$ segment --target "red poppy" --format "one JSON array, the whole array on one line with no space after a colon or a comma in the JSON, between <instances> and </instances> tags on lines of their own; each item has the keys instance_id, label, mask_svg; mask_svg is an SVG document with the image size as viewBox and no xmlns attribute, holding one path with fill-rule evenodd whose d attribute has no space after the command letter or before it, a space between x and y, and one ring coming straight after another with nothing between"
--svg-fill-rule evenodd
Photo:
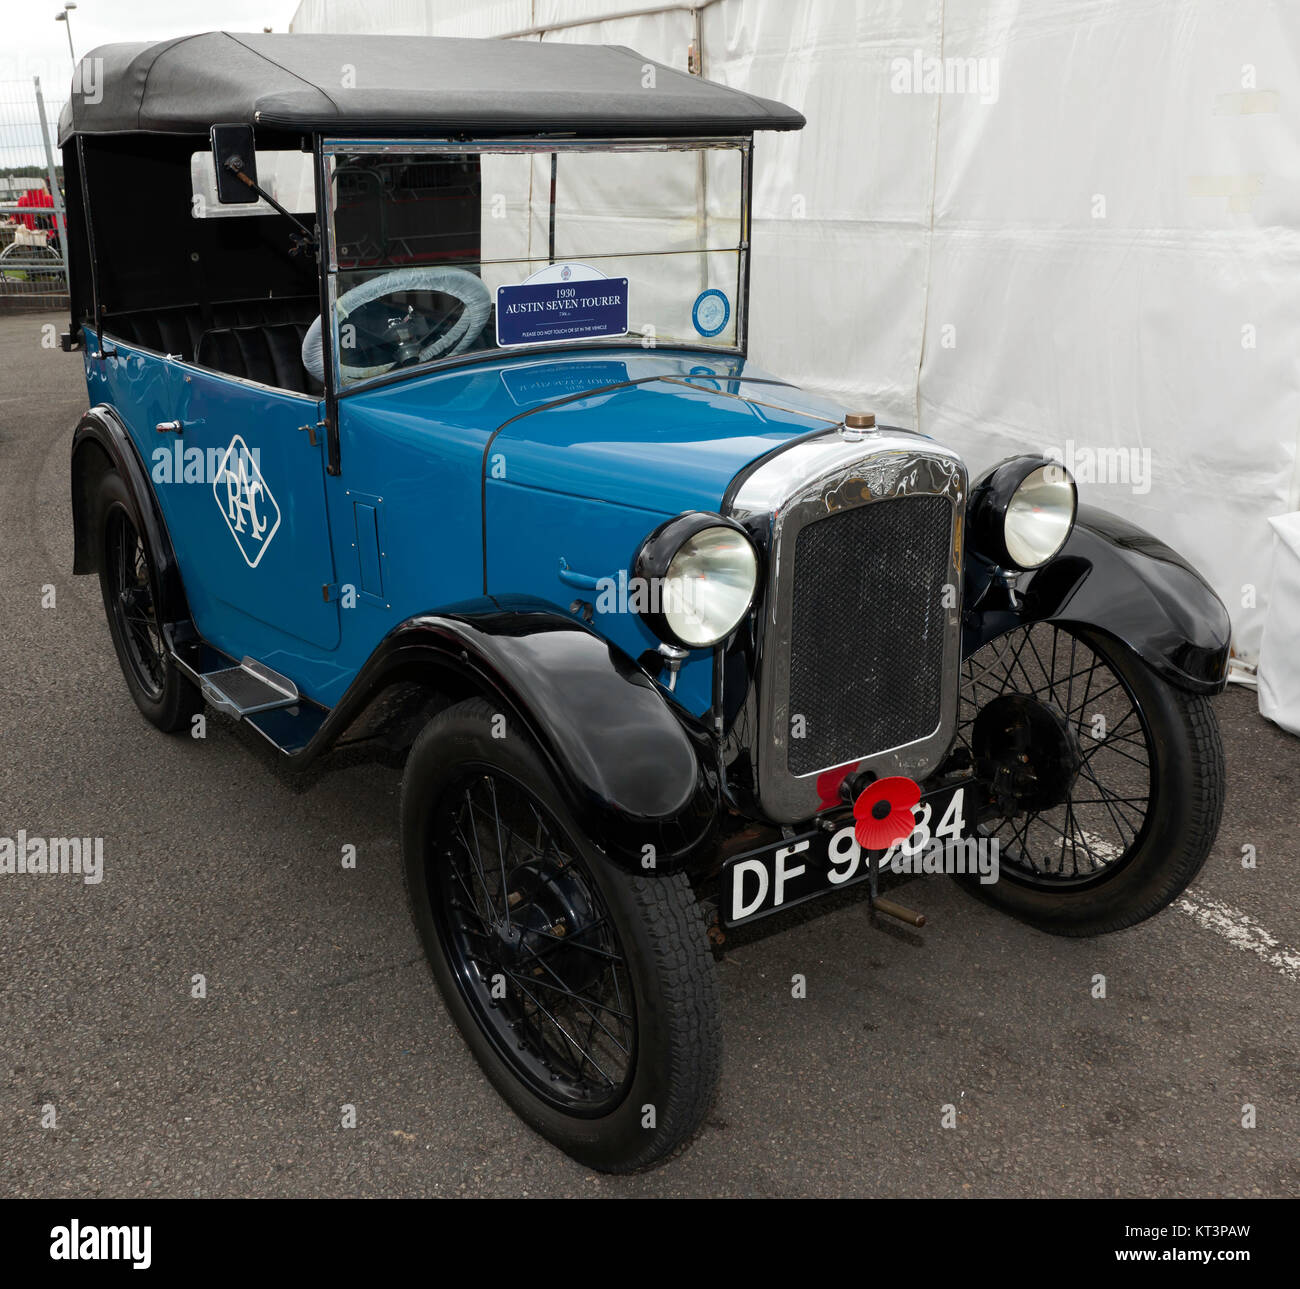
<instances>
[{"instance_id":1,"label":"red poppy","mask_svg":"<svg viewBox=\"0 0 1300 1289\"><path fill-rule=\"evenodd\" d=\"M904 776L893 776L876 780L861 793L854 804L855 838L862 848L871 851L885 850L896 842L906 839L917 826L911 809L920 801L921 792L918 784Z\"/></svg>"},{"instance_id":2,"label":"red poppy","mask_svg":"<svg viewBox=\"0 0 1300 1289\"><path fill-rule=\"evenodd\" d=\"M819 812L843 805L846 800L841 793L841 785L852 774L856 772L860 763L855 762L836 769L826 771L819 775L816 781L816 789L820 798Z\"/></svg>"}]
</instances>

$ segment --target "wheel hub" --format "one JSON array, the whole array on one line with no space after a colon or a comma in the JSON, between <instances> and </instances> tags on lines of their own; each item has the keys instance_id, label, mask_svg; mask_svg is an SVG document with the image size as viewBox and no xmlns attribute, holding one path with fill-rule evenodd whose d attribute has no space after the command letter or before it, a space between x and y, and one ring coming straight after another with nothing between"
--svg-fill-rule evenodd
<instances>
[{"instance_id":1,"label":"wheel hub","mask_svg":"<svg viewBox=\"0 0 1300 1289\"><path fill-rule=\"evenodd\" d=\"M144 587L127 586L120 592L119 601L126 612L144 615L150 614L152 607L149 592Z\"/></svg>"},{"instance_id":2,"label":"wheel hub","mask_svg":"<svg viewBox=\"0 0 1300 1289\"><path fill-rule=\"evenodd\" d=\"M522 953L524 938L523 928L516 924L507 924L501 921L496 927L498 953L503 964L513 966L517 965Z\"/></svg>"},{"instance_id":3,"label":"wheel hub","mask_svg":"<svg viewBox=\"0 0 1300 1289\"><path fill-rule=\"evenodd\" d=\"M973 725L972 746L978 775L989 784L1000 808L1036 813L1066 801L1084 760L1076 732L1056 705L1017 692L997 697L981 710Z\"/></svg>"},{"instance_id":4,"label":"wheel hub","mask_svg":"<svg viewBox=\"0 0 1300 1289\"><path fill-rule=\"evenodd\" d=\"M578 948L566 949L560 941L583 934L596 921L591 900L583 882L572 872L548 857L539 857L521 864L511 873L506 898L511 911L509 922L503 921L496 927L498 951L503 965L511 969L555 974L567 989L581 993L600 973L600 960Z\"/></svg>"}]
</instances>

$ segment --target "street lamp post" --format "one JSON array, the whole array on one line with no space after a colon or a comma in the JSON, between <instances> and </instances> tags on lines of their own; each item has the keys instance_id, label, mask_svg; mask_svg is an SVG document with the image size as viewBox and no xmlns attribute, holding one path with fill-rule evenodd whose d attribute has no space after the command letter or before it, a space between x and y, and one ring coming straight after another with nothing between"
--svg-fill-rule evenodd
<instances>
[{"instance_id":1,"label":"street lamp post","mask_svg":"<svg viewBox=\"0 0 1300 1289\"><path fill-rule=\"evenodd\" d=\"M64 23L67 32L70 55L75 68L76 61L71 32L70 11L77 9L76 3L66 3L63 10L55 15L55 20Z\"/></svg>"}]
</instances>

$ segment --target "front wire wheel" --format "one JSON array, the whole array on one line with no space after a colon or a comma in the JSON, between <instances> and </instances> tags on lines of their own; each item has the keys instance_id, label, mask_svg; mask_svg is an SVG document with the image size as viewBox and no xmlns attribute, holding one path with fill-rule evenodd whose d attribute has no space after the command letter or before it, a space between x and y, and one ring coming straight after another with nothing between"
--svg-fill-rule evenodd
<instances>
[{"instance_id":1,"label":"front wire wheel","mask_svg":"<svg viewBox=\"0 0 1300 1289\"><path fill-rule=\"evenodd\" d=\"M596 1115L617 1104L626 1090L635 1057L635 1005L623 949L597 885L545 810L519 783L487 768L470 771L449 786L438 821L429 873L439 930L462 992L505 1060L538 1097L574 1114Z\"/></svg>"},{"instance_id":2,"label":"front wire wheel","mask_svg":"<svg viewBox=\"0 0 1300 1289\"><path fill-rule=\"evenodd\" d=\"M520 1117L573 1158L603 1171L630 1172L660 1162L691 1139L707 1112L715 1090L721 1056L718 981L702 915L685 874L641 875L619 870L584 837L536 748L483 700L470 698L434 717L412 746L403 779L401 812L403 864L415 922L445 1003L486 1075Z\"/></svg>"},{"instance_id":3,"label":"front wire wheel","mask_svg":"<svg viewBox=\"0 0 1300 1289\"><path fill-rule=\"evenodd\" d=\"M1039 928L1065 935L1092 935L1127 927L1154 914L1176 897L1201 868L1217 833L1224 795L1223 753L1216 720L1208 699L1174 688L1120 643L1095 631L1040 623L1016 629L982 647L964 662L958 736L984 777L992 777L1000 802L981 828L983 839L998 842L999 881L982 886L974 876L961 879L968 889Z\"/></svg>"}]
</instances>

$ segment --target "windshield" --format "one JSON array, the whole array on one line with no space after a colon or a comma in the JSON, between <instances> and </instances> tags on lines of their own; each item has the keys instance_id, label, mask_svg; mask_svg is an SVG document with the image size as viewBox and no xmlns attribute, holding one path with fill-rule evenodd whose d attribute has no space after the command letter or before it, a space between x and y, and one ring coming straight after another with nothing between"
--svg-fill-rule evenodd
<instances>
[{"instance_id":1,"label":"windshield","mask_svg":"<svg viewBox=\"0 0 1300 1289\"><path fill-rule=\"evenodd\" d=\"M332 235L331 280L340 386L397 370L489 351L581 344L692 345L735 351L744 343L745 229L748 141L706 143L329 144Z\"/></svg>"}]
</instances>

